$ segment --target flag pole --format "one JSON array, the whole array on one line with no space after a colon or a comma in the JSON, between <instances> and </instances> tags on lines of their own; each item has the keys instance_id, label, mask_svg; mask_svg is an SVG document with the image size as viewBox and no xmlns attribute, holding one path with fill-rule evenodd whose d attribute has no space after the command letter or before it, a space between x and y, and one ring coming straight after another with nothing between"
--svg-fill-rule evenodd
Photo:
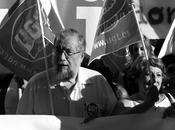
<instances>
[{"instance_id":1,"label":"flag pole","mask_svg":"<svg viewBox=\"0 0 175 130\"><path fill-rule=\"evenodd\" d=\"M37 0L37 3L39 15L39 21L41 29L41 33L43 45L44 49L43 48L44 54L44 59L46 68L47 78L48 86L49 94L50 106L51 110L51 114L54 115L54 109L53 104L52 95L50 87L49 77L48 72L48 64L46 63L48 63L47 59L46 46L45 40L44 37L44 30L42 16L41 12L41 8L39 0Z\"/></svg>"},{"instance_id":2,"label":"flag pole","mask_svg":"<svg viewBox=\"0 0 175 130\"><path fill-rule=\"evenodd\" d=\"M134 5L135 4L131 3L132 10L133 10L136 21L138 28L141 39L141 41L143 45L145 56L148 61L148 54L145 44L144 40L143 35L141 32L140 26L138 21L134 7Z\"/></svg>"},{"instance_id":3,"label":"flag pole","mask_svg":"<svg viewBox=\"0 0 175 130\"><path fill-rule=\"evenodd\" d=\"M145 45L144 38L143 39L143 34L141 32L140 26L138 20L136 16L136 13L134 8L134 4L132 3L131 5L133 10L136 21L139 31L141 39L142 44L144 49L145 56L147 61L147 67L149 67L150 66L149 61L147 49ZM151 84L153 79L151 77ZM151 76L151 72L150 74L149 72L150 78ZM150 69L148 69L149 71L150 72Z\"/></svg>"}]
</instances>

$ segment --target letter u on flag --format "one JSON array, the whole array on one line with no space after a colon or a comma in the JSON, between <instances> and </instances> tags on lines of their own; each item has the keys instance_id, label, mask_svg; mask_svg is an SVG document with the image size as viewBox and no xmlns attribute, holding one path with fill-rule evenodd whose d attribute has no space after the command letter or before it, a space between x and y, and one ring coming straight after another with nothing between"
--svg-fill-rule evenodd
<instances>
[{"instance_id":1,"label":"letter u on flag","mask_svg":"<svg viewBox=\"0 0 175 130\"><path fill-rule=\"evenodd\" d=\"M97 29L95 38L89 63L97 57L115 52L129 45L141 40L137 22L135 16L134 12L128 0L106 0L104 3L103 9L102 10L100 20Z\"/></svg>"},{"instance_id":2,"label":"letter u on flag","mask_svg":"<svg viewBox=\"0 0 175 130\"><path fill-rule=\"evenodd\" d=\"M51 25L53 21L58 24L54 25L54 27L61 31L62 27L57 18L52 16L56 16L56 15L53 8L49 0L50 5L48 10L44 9L42 3L41 6L41 13L44 33L45 49L43 45L41 29L38 9L37 0L25 0L15 9L14 10L8 18L6 16L6 19L0 29L0 62L9 69L15 73L19 76L27 80L36 73L37 73L46 69L46 65L47 64L48 68L52 67L52 60L51 62L52 56L53 42L55 36L51 28ZM44 49L46 50L46 57L44 54ZM47 63L46 63L45 62L45 58L47 58ZM52 20L50 22L50 16Z\"/></svg>"}]
</instances>

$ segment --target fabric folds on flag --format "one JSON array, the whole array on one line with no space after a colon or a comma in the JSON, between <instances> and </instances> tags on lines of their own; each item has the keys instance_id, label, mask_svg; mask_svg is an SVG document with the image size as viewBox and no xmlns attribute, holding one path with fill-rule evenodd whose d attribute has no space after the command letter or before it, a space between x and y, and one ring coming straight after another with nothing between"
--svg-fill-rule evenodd
<instances>
[{"instance_id":1,"label":"fabric folds on flag","mask_svg":"<svg viewBox=\"0 0 175 130\"><path fill-rule=\"evenodd\" d=\"M10 16L6 22L2 27L0 30L0 62L7 68L13 72L17 75L27 80L33 75L46 69L45 58L48 58L47 59L47 65L49 68L52 67L52 57L53 41L55 36L50 27L50 22L48 17L45 11L42 7L41 9L44 32L44 37L46 45L45 48L43 47L41 30L40 26L39 17L38 11L37 0L25 0L18 6ZM53 15L54 11L52 8L49 13ZM44 55L44 49L46 49L46 57Z\"/></svg>"},{"instance_id":2,"label":"fabric folds on flag","mask_svg":"<svg viewBox=\"0 0 175 130\"><path fill-rule=\"evenodd\" d=\"M175 19L174 19L169 31L162 46L160 51L158 57L161 58L166 55L173 53L175 53Z\"/></svg>"},{"instance_id":3,"label":"fabric folds on flag","mask_svg":"<svg viewBox=\"0 0 175 130\"><path fill-rule=\"evenodd\" d=\"M101 56L109 54L113 52L115 52L125 47L138 41L140 41L140 35L136 19L134 13L130 4L128 0L106 0L104 3L104 4L101 15L96 34L92 51L89 63L99 56Z\"/></svg>"}]
</instances>

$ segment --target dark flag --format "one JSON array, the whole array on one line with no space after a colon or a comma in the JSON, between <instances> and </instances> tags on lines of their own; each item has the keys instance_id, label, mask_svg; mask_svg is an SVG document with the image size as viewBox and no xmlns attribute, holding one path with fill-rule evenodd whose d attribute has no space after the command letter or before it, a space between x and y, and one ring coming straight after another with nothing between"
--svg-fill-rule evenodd
<instances>
[{"instance_id":1,"label":"dark flag","mask_svg":"<svg viewBox=\"0 0 175 130\"><path fill-rule=\"evenodd\" d=\"M141 39L139 31L138 26L133 9L132 8L130 2L127 1L129 0L106 0L103 7L101 15L96 34L92 51L90 59L90 62L96 58L96 57L106 55L117 51L127 46L136 42L140 41Z\"/></svg>"},{"instance_id":2,"label":"dark flag","mask_svg":"<svg viewBox=\"0 0 175 130\"><path fill-rule=\"evenodd\" d=\"M38 9L37 0L26 0L20 4L14 11L3 25L0 30L0 62L7 68L13 72L17 75L27 80L32 76L37 73L41 71L46 70L46 64L47 64L48 68L52 67L52 57L53 41L55 36L50 27L50 23L49 16L47 16L45 11L42 7L41 10L42 18L44 31L45 49L43 45L41 29L39 18L39 14ZM54 12L55 13L51 5L50 15L51 13L53 17ZM55 27L59 27L59 29L62 29L57 20L57 24ZM44 49L46 50L46 57L44 54ZM46 62L45 64L45 58L47 58L47 63Z\"/></svg>"}]
</instances>

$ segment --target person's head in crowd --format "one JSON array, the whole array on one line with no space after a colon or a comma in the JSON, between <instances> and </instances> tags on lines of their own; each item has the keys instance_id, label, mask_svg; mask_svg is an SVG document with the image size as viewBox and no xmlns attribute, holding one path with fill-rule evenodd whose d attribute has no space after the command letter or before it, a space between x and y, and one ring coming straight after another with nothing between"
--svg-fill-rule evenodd
<instances>
[{"instance_id":1,"label":"person's head in crowd","mask_svg":"<svg viewBox=\"0 0 175 130\"><path fill-rule=\"evenodd\" d=\"M149 57L148 59L143 56L140 56L135 60L130 69L130 75L132 78L132 80L135 80L138 85L138 92L135 93L130 96L129 99L123 99L122 101L124 105L125 106L129 107L133 107L138 105L146 100L151 100L149 99L152 95L153 96L157 95L157 100L155 97L154 107L159 108L166 108L172 106L172 103L175 102L175 100L172 94L164 90L164 81L166 78L166 70L164 65L161 59L154 56L155 57ZM150 95L149 92L152 92ZM154 90L156 89L157 91ZM156 93L155 95L153 94Z\"/></svg>"},{"instance_id":2,"label":"person's head in crowd","mask_svg":"<svg viewBox=\"0 0 175 130\"><path fill-rule=\"evenodd\" d=\"M81 65L82 60L83 62L85 48L86 44L84 37L77 31L73 29L67 29L64 31L59 35L57 35L57 36L54 43L55 47L55 55L54 62L56 67L57 72L62 74L62 78L65 79L75 78L77 76L79 68Z\"/></svg>"},{"instance_id":3,"label":"person's head in crowd","mask_svg":"<svg viewBox=\"0 0 175 130\"><path fill-rule=\"evenodd\" d=\"M152 45L150 44L150 40L145 36L144 35L144 39L145 49L142 42L140 41L131 45L127 48L128 50L128 52L126 58L127 62L126 62L124 71L123 80L124 80L123 82L124 86L128 92L130 96L131 95L137 92L138 92L138 87L136 86L138 86L136 82L134 81L136 80L130 80L132 79L129 75L128 77L129 73L128 71L129 69L137 58L137 57L141 56L145 56L145 53L147 53L148 57L150 56L154 56L154 49ZM143 50L146 49L147 51Z\"/></svg>"},{"instance_id":4,"label":"person's head in crowd","mask_svg":"<svg viewBox=\"0 0 175 130\"><path fill-rule=\"evenodd\" d=\"M143 48L143 44L140 40L139 42L133 44L128 47L129 54L132 62L133 61L138 57L141 56L143 56L145 55L144 46ZM154 55L154 48L151 44L149 39L145 36L144 37L144 43L147 50L148 56L153 55Z\"/></svg>"},{"instance_id":5,"label":"person's head in crowd","mask_svg":"<svg viewBox=\"0 0 175 130\"><path fill-rule=\"evenodd\" d=\"M166 72L165 67L161 59L160 59L156 57L149 57L147 60L145 56L141 56L137 58L131 67L129 72L132 77L132 79L135 79L138 84L139 90L139 92L144 93L142 94L146 93L148 88L152 85L156 86L158 90L160 90L162 86L163 81L166 77Z\"/></svg>"},{"instance_id":6,"label":"person's head in crowd","mask_svg":"<svg viewBox=\"0 0 175 130\"><path fill-rule=\"evenodd\" d=\"M134 60L139 56L143 56L144 54L144 50L143 46L141 42L139 42L134 44L133 44L129 46L129 52L132 59L133 60Z\"/></svg>"}]
</instances>

